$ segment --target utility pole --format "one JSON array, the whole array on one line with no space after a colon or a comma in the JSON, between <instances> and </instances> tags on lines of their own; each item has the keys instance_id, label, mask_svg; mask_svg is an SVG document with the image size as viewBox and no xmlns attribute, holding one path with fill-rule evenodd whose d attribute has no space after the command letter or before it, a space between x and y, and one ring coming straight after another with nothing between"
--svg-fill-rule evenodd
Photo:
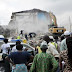
<instances>
[{"instance_id":1,"label":"utility pole","mask_svg":"<svg viewBox=\"0 0 72 72\"><path fill-rule=\"evenodd\" d=\"M69 15L69 19L70 31L71 33L71 20Z\"/></svg>"}]
</instances>

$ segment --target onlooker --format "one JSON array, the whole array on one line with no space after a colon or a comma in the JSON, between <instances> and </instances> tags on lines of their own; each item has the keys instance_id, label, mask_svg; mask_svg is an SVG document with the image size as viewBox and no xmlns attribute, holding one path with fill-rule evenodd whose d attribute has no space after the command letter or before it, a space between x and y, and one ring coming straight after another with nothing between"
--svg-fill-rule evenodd
<instances>
[{"instance_id":1,"label":"onlooker","mask_svg":"<svg viewBox=\"0 0 72 72\"><path fill-rule=\"evenodd\" d=\"M47 48L46 53L49 53L53 55L58 62L59 60L59 55L58 51L57 51L55 46L51 43L51 40L48 35L45 35L43 38L43 40L47 42L48 46L48 50ZM61 71L59 69L59 65L57 71L57 72Z\"/></svg>"},{"instance_id":2,"label":"onlooker","mask_svg":"<svg viewBox=\"0 0 72 72\"><path fill-rule=\"evenodd\" d=\"M62 35L60 38L60 42L61 41L66 38Z\"/></svg>"},{"instance_id":3,"label":"onlooker","mask_svg":"<svg viewBox=\"0 0 72 72\"><path fill-rule=\"evenodd\" d=\"M10 72L10 64L9 63L5 58L9 53L10 49L10 45L8 43L8 39L4 39L4 45L3 43L1 47L2 53L2 57L5 64L5 72Z\"/></svg>"},{"instance_id":4,"label":"onlooker","mask_svg":"<svg viewBox=\"0 0 72 72\"><path fill-rule=\"evenodd\" d=\"M52 43L51 45L50 39L48 35L45 35L43 38L43 40L47 42L48 46L48 48L46 52L49 53L51 53L55 58L59 58L59 54L54 45Z\"/></svg>"},{"instance_id":5,"label":"onlooker","mask_svg":"<svg viewBox=\"0 0 72 72\"><path fill-rule=\"evenodd\" d=\"M27 43L27 41L25 37L23 40L23 43Z\"/></svg>"},{"instance_id":6,"label":"onlooker","mask_svg":"<svg viewBox=\"0 0 72 72\"><path fill-rule=\"evenodd\" d=\"M58 47L57 42L54 41L54 38L49 36L51 44L55 46L58 51Z\"/></svg>"},{"instance_id":7,"label":"onlooker","mask_svg":"<svg viewBox=\"0 0 72 72\"><path fill-rule=\"evenodd\" d=\"M62 40L60 48L60 51L66 50L67 48L66 42L66 38L69 37L70 36L70 32L69 31L65 31L64 33L65 37L65 39Z\"/></svg>"},{"instance_id":8,"label":"onlooker","mask_svg":"<svg viewBox=\"0 0 72 72\"><path fill-rule=\"evenodd\" d=\"M28 42L28 37L26 32L25 34L25 37Z\"/></svg>"},{"instance_id":9,"label":"onlooker","mask_svg":"<svg viewBox=\"0 0 72 72\"><path fill-rule=\"evenodd\" d=\"M42 51L42 53L37 54L34 58L30 71L31 72L56 72L58 65L57 61L55 59L51 54L47 54L46 51L48 48L47 43L42 44L44 43L42 43L40 47Z\"/></svg>"},{"instance_id":10,"label":"onlooker","mask_svg":"<svg viewBox=\"0 0 72 72\"><path fill-rule=\"evenodd\" d=\"M19 50L16 49L16 45L20 44L22 43L20 41L16 41L16 44L12 49L12 52L17 52ZM25 48L26 47L23 47L23 52Z\"/></svg>"},{"instance_id":11,"label":"onlooker","mask_svg":"<svg viewBox=\"0 0 72 72\"><path fill-rule=\"evenodd\" d=\"M7 59L11 64L12 62L12 64L15 68L11 70L14 72L27 72L27 66L25 65L29 65L28 64L33 58L34 57L27 52L26 51L22 51L23 47L23 45L19 44L16 46L16 48L18 51L17 52L13 52L9 55L6 57L6 61ZM26 61L29 60L28 62Z\"/></svg>"},{"instance_id":12,"label":"onlooker","mask_svg":"<svg viewBox=\"0 0 72 72\"><path fill-rule=\"evenodd\" d=\"M61 62L64 61L63 63L65 63L64 68L63 66L64 69L64 71L62 72L72 72L72 37L68 37L66 40L67 48L67 50L62 51L60 54L60 61L61 69L63 65L62 64Z\"/></svg>"},{"instance_id":13,"label":"onlooker","mask_svg":"<svg viewBox=\"0 0 72 72\"><path fill-rule=\"evenodd\" d=\"M39 46L37 46L36 49L37 49L37 53L41 53L42 52Z\"/></svg>"},{"instance_id":14,"label":"onlooker","mask_svg":"<svg viewBox=\"0 0 72 72\"><path fill-rule=\"evenodd\" d=\"M41 53L42 52L40 46L41 42L39 41L36 46L36 49L37 53Z\"/></svg>"},{"instance_id":15,"label":"onlooker","mask_svg":"<svg viewBox=\"0 0 72 72\"><path fill-rule=\"evenodd\" d=\"M17 36L17 39L21 39L20 36Z\"/></svg>"},{"instance_id":16,"label":"onlooker","mask_svg":"<svg viewBox=\"0 0 72 72\"><path fill-rule=\"evenodd\" d=\"M60 40L58 40L58 36L54 36L54 40L56 43Z\"/></svg>"},{"instance_id":17,"label":"onlooker","mask_svg":"<svg viewBox=\"0 0 72 72\"><path fill-rule=\"evenodd\" d=\"M54 44L58 52L60 53L60 45L61 43L58 37L59 36L54 36Z\"/></svg>"}]
</instances>

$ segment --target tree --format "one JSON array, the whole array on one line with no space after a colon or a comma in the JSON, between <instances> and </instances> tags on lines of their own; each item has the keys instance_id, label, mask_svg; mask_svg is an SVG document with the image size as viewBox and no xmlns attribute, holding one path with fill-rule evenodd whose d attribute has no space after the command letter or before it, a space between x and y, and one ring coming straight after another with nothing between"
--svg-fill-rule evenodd
<instances>
[{"instance_id":1,"label":"tree","mask_svg":"<svg viewBox=\"0 0 72 72\"><path fill-rule=\"evenodd\" d=\"M10 29L6 28L4 32L4 36L6 37L10 37Z\"/></svg>"}]
</instances>

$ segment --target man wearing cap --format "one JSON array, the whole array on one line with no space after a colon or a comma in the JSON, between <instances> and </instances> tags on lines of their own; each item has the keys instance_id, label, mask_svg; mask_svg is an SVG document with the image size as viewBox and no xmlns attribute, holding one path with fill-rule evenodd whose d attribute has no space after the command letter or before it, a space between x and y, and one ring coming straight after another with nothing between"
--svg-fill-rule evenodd
<instances>
[{"instance_id":1,"label":"man wearing cap","mask_svg":"<svg viewBox=\"0 0 72 72\"><path fill-rule=\"evenodd\" d=\"M57 59L59 58L59 54L55 47L51 42L51 40L49 36L47 35L46 34L43 38L44 42L45 40L48 45L48 50L47 48L46 53L50 53L51 54Z\"/></svg>"},{"instance_id":2,"label":"man wearing cap","mask_svg":"<svg viewBox=\"0 0 72 72\"><path fill-rule=\"evenodd\" d=\"M47 54L46 51L48 48L48 46L46 42L44 42L46 41L42 42L40 47L42 51L42 53L38 54L35 56L31 67L30 72L56 72L58 65L58 63L54 57L55 56L50 55L52 54Z\"/></svg>"},{"instance_id":3,"label":"man wearing cap","mask_svg":"<svg viewBox=\"0 0 72 72\"><path fill-rule=\"evenodd\" d=\"M64 33L65 39L62 40L60 48L60 51L63 51L67 49L66 41L66 37L67 39L70 35L70 32L69 31L65 31Z\"/></svg>"}]
</instances>

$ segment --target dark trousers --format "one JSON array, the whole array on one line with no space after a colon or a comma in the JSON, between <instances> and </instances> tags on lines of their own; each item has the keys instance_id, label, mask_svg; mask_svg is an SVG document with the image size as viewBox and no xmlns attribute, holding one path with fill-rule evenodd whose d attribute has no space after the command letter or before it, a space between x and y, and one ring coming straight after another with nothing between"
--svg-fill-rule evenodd
<instances>
[{"instance_id":1,"label":"dark trousers","mask_svg":"<svg viewBox=\"0 0 72 72\"><path fill-rule=\"evenodd\" d=\"M2 56L4 64L5 70L5 72L10 72L10 63L4 58L8 55L7 54L3 54Z\"/></svg>"},{"instance_id":2,"label":"dark trousers","mask_svg":"<svg viewBox=\"0 0 72 72\"><path fill-rule=\"evenodd\" d=\"M58 67L56 72L60 72L60 68Z\"/></svg>"}]
</instances>

